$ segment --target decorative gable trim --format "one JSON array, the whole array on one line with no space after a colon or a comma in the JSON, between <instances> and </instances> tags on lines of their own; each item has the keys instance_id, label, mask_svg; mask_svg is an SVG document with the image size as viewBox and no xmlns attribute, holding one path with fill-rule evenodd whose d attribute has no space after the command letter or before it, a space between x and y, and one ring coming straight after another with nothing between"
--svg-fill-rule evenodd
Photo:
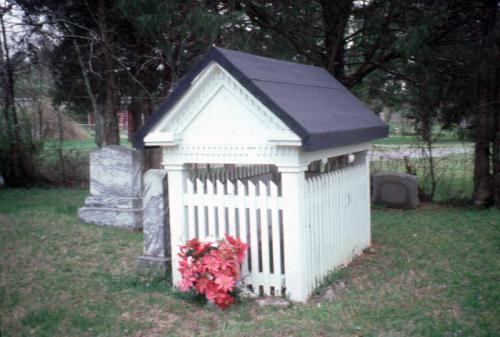
<instances>
[{"instance_id":1,"label":"decorative gable trim","mask_svg":"<svg viewBox=\"0 0 500 337\"><path fill-rule=\"evenodd\" d=\"M278 146L298 146L302 145L301 138L292 131L275 115L246 89L230 74L218 64L216 62L212 62L191 81L190 86L185 93L171 109L167 115L161 119L145 137L144 142L146 146L178 146L182 141L182 134L205 107L222 89L226 89L248 109L256 119L260 120L262 124L268 126L269 130L263 130L263 138L267 138L267 141L273 143Z\"/></svg>"}]
</instances>

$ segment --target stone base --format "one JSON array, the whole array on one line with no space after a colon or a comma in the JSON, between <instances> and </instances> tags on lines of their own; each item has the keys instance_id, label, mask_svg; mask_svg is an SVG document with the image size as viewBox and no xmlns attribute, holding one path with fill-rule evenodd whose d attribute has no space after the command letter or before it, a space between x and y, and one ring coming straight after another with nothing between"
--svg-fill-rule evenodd
<instances>
[{"instance_id":1,"label":"stone base","mask_svg":"<svg viewBox=\"0 0 500 337\"><path fill-rule=\"evenodd\" d=\"M85 222L99 225L120 227L135 230L142 229L142 209L107 208L91 207L83 207L78 209L78 217Z\"/></svg>"},{"instance_id":2,"label":"stone base","mask_svg":"<svg viewBox=\"0 0 500 337\"><path fill-rule=\"evenodd\" d=\"M165 272L169 269L170 258L166 257L159 257L142 255L142 256L137 257L137 264L139 269L146 270L155 270L163 272Z\"/></svg>"},{"instance_id":3,"label":"stone base","mask_svg":"<svg viewBox=\"0 0 500 337\"><path fill-rule=\"evenodd\" d=\"M142 208L142 198L126 197L102 196L89 196L85 198L85 207L108 208L131 209L138 209Z\"/></svg>"}]
</instances>

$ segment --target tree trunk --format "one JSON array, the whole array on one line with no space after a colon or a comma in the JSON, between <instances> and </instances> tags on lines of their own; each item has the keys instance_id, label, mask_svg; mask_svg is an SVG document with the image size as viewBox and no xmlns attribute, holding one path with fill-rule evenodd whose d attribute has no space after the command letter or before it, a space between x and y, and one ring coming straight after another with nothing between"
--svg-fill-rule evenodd
<instances>
[{"instance_id":1,"label":"tree trunk","mask_svg":"<svg viewBox=\"0 0 500 337\"><path fill-rule=\"evenodd\" d=\"M500 208L500 64L497 64L495 82L495 95L493 109L494 122L493 143L492 150L493 148L492 160L493 170L494 192L494 201L496 207ZM496 47L495 54L500 56L500 33L496 37Z\"/></svg>"},{"instance_id":2,"label":"tree trunk","mask_svg":"<svg viewBox=\"0 0 500 337\"><path fill-rule=\"evenodd\" d=\"M427 149L428 153L429 171L431 179L431 190L429 194L429 197L430 201L434 201L435 193L437 185L435 170L435 164L432 149L433 149L433 145L432 134L426 141Z\"/></svg>"},{"instance_id":3,"label":"tree trunk","mask_svg":"<svg viewBox=\"0 0 500 337\"><path fill-rule=\"evenodd\" d=\"M150 99L146 98L141 98L133 97L131 102L129 106L129 138L131 139L139 129L143 126L143 122L147 120L149 116L153 113L154 107Z\"/></svg>"},{"instance_id":4,"label":"tree trunk","mask_svg":"<svg viewBox=\"0 0 500 337\"><path fill-rule=\"evenodd\" d=\"M474 191L473 198L476 204L483 204L489 201L492 196L492 181L490 161L490 148L491 122L488 109L489 97L487 90L484 86L480 88L479 99L479 106L476 113L477 122L475 139L474 160Z\"/></svg>"},{"instance_id":5,"label":"tree trunk","mask_svg":"<svg viewBox=\"0 0 500 337\"><path fill-rule=\"evenodd\" d=\"M62 111L61 112L60 106L54 106L57 118L58 126L58 152L60 171L60 175L64 181L65 173L65 169L64 148L63 150L64 144L64 123Z\"/></svg>"},{"instance_id":6,"label":"tree trunk","mask_svg":"<svg viewBox=\"0 0 500 337\"><path fill-rule=\"evenodd\" d=\"M88 70L84 63L80 47L75 39L72 39L73 46L77 55L78 62L80 67L86 90L88 95L91 102L92 107L94 116L94 122L96 127L95 132L95 143L101 148L103 141L101 128L102 124L101 112L100 112L96 97L92 89L91 83L88 74ZM100 119L99 124L97 121L98 117Z\"/></svg>"},{"instance_id":7,"label":"tree trunk","mask_svg":"<svg viewBox=\"0 0 500 337\"><path fill-rule=\"evenodd\" d=\"M104 145L120 145L119 126L117 114L117 105L115 91L116 93L115 81L114 77L112 63L107 60L106 61L106 98L104 112ZM106 60L109 56L108 57L104 56Z\"/></svg>"},{"instance_id":8,"label":"tree trunk","mask_svg":"<svg viewBox=\"0 0 500 337\"><path fill-rule=\"evenodd\" d=\"M495 26L497 7L497 0L485 0L484 17L480 49L481 61L478 82L478 106L476 110L476 134L475 147L474 170L474 189L473 198L476 204L484 204L489 202L492 198L495 190L493 182L491 159L492 144L494 131L493 124L495 120L494 115L494 79L496 64L496 55L492 54L495 50Z\"/></svg>"},{"instance_id":9,"label":"tree trunk","mask_svg":"<svg viewBox=\"0 0 500 337\"><path fill-rule=\"evenodd\" d=\"M98 104L97 107L96 112L94 116L94 124L95 142L98 147L100 147L104 146L104 121L103 104ZM97 98L99 97L98 95Z\"/></svg>"},{"instance_id":10,"label":"tree trunk","mask_svg":"<svg viewBox=\"0 0 500 337\"><path fill-rule=\"evenodd\" d=\"M104 68L104 79L105 83L104 94L100 95L101 99L99 103L101 106L98 110L101 114L102 119L96 116L96 142L99 146L114 145L119 145L120 141L119 132L119 127L117 114L118 110L118 102L116 94L116 86L114 72L114 63L110 48L111 44L107 23L106 12L106 0L100 0L98 6L98 22L102 43L102 48ZM102 123L99 128L97 126L97 122ZM100 129L100 136L97 135L97 130ZM100 145L97 139L101 140Z\"/></svg>"},{"instance_id":11,"label":"tree trunk","mask_svg":"<svg viewBox=\"0 0 500 337\"><path fill-rule=\"evenodd\" d=\"M353 5L353 0L344 0L338 1L322 0L320 1L322 9L323 19L325 30L325 45L326 49L325 62L325 68L339 80L342 81L345 79L345 63L344 56L345 48L344 37L348 26L348 22Z\"/></svg>"},{"instance_id":12,"label":"tree trunk","mask_svg":"<svg viewBox=\"0 0 500 337\"><path fill-rule=\"evenodd\" d=\"M23 159L21 132L15 104L14 79L14 69L10 59L9 48L3 16L7 10L3 8L0 14L0 21L2 42L0 54L2 64L3 78L4 79L2 85L4 93L3 101L4 115L6 122L6 132L10 143L9 145L10 155L7 172L5 173L7 181L14 185L21 184L27 180L27 174L25 164Z\"/></svg>"},{"instance_id":13,"label":"tree trunk","mask_svg":"<svg viewBox=\"0 0 500 337\"><path fill-rule=\"evenodd\" d=\"M495 128L494 132L493 149L492 162L493 166L494 196L494 201L496 207L500 208L500 69L497 73L497 82L496 97L494 111L495 122L494 124Z\"/></svg>"}]
</instances>

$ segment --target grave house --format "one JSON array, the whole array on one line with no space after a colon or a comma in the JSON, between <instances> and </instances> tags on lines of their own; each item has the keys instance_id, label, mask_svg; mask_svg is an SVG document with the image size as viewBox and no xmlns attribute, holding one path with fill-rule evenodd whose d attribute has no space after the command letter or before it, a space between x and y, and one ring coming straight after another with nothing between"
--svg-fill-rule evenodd
<instances>
[{"instance_id":1,"label":"grave house","mask_svg":"<svg viewBox=\"0 0 500 337\"><path fill-rule=\"evenodd\" d=\"M370 245L370 195L368 150L372 140L388 136L388 127L375 114L323 68L277 60L226 49L213 47L182 80L136 135L134 142L136 148L161 147L163 154L163 167L167 171L172 273L174 285L180 280L177 256L179 245L192 238L221 237L225 232L239 237L250 246L242 271L244 286L259 295L287 295L294 301L305 301L328 273L348 263Z\"/></svg>"}]
</instances>

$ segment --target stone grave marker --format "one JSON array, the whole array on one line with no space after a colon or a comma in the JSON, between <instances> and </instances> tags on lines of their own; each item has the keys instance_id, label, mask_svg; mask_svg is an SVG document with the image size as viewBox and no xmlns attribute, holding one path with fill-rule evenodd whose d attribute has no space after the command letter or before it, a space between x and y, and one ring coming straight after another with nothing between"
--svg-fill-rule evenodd
<instances>
[{"instance_id":1,"label":"stone grave marker","mask_svg":"<svg viewBox=\"0 0 500 337\"><path fill-rule=\"evenodd\" d=\"M144 244L143 255L137 258L140 267L145 267L156 266L165 270L170 259L170 229L168 221L167 174L166 170L156 169L151 169L145 173L143 179L144 183L143 196L143 222Z\"/></svg>"},{"instance_id":2,"label":"stone grave marker","mask_svg":"<svg viewBox=\"0 0 500 337\"><path fill-rule=\"evenodd\" d=\"M85 200L85 206L78 210L78 217L88 223L123 227L131 229L140 229L142 225L142 182L143 160L141 151L114 145L91 151L90 156L90 195Z\"/></svg>"},{"instance_id":3,"label":"stone grave marker","mask_svg":"<svg viewBox=\"0 0 500 337\"><path fill-rule=\"evenodd\" d=\"M372 201L375 203L383 204L393 208L410 209L416 209L419 203L418 192L418 186L417 177L413 175L400 173L378 173L373 176L373 186Z\"/></svg>"}]
</instances>

